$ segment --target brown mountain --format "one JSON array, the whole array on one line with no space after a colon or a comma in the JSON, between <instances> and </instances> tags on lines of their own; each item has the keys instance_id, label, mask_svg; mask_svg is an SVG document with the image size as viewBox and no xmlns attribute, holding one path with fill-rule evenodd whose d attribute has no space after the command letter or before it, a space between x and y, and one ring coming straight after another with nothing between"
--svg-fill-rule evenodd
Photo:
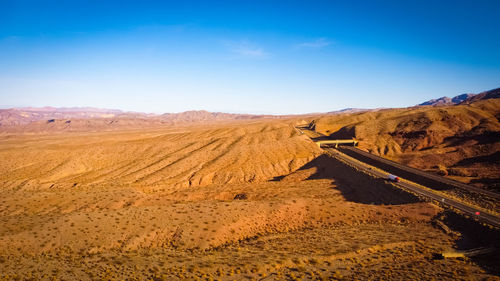
<instances>
[{"instance_id":1,"label":"brown mountain","mask_svg":"<svg viewBox=\"0 0 500 281\"><path fill-rule=\"evenodd\" d=\"M482 92L478 94L473 94L469 93L463 94L450 98L445 96L437 99L432 99L422 103L417 106L434 106L451 105L455 105L465 103L469 103L481 100L496 98L500 98L500 88L496 88L488 91Z\"/></svg>"},{"instance_id":2,"label":"brown mountain","mask_svg":"<svg viewBox=\"0 0 500 281\"><path fill-rule=\"evenodd\" d=\"M500 88L496 88L496 89L491 90L480 93L469 97L461 103L470 103L475 102L481 100L486 100L491 99L500 98Z\"/></svg>"},{"instance_id":3,"label":"brown mountain","mask_svg":"<svg viewBox=\"0 0 500 281\"><path fill-rule=\"evenodd\" d=\"M432 99L423 103L419 104L419 106L432 106L451 105L458 104L476 95L474 94L462 94L451 98L447 97L443 97L436 99Z\"/></svg>"}]
</instances>

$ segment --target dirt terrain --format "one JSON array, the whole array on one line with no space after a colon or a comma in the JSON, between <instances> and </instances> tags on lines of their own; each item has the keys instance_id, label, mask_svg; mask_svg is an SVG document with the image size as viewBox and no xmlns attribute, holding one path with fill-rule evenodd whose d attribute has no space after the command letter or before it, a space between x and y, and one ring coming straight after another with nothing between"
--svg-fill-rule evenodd
<instances>
[{"instance_id":1,"label":"dirt terrain","mask_svg":"<svg viewBox=\"0 0 500 281\"><path fill-rule=\"evenodd\" d=\"M500 191L500 122L500 98L476 100L478 94L462 104L451 106L423 107L416 107L400 109L385 109L367 112L348 114L340 114L313 118L311 126L317 131L335 138L350 138L354 137L360 141L360 148L370 152L413 167L434 172L450 178L494 190Z\"/></svg>"},{"instance_id":2,"label":"dirt terrain","mask_svg":"<svg viewBox=\"0 0 500 281\"><path fill-rule=\"evenodd\" d=\"M0 276L6 280L18 279L93 280L132 279L268 280L375 279L432 279L443 280L496 278L499 272L497 255L479 259L437 259L443 251L467 249L497 243L498 232L473 223L402 191L384 180L372 178L326 155L307 137L296 131L297 119L222 120L215 123L163 126L98 132L81 130L48 134L6 133L0 136ZM438 221L452 229L450 233L436 226Z\"/></svg>"}]
</instances>

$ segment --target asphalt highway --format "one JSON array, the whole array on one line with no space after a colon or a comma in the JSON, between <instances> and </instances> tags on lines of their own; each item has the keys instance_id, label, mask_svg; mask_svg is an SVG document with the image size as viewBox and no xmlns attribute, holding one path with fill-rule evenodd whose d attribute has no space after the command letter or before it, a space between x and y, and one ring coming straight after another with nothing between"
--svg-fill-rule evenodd
<instances>
[{"instance_id":1,"label":"asphalt highway","mask_svg":"<svg viewBox=\"0 0 500 281\"><path fill-rule=\"evenodd\" d=\"M398 187L423 197L437 201L441 204L455 209L479 221L495 227L500 228L500 219L499 217L469 205L464 204L452 198L440 194L430 189L424 188L420 185L404 179L403 179L398 182L392 182ZM387 179L389 174L389 173L371 165L367 164L345 154L334 148L325 148L331 156L366 173L370 174L376 177Z\"/></svg>"},{"instance_id":2,"label":"asphalt highway","mask_svg":"<svg viewBox=\"0 0 500 281\"><path fill-rule=\"evenodd\" d=\"M398 163L356 148L354 147L344 146L339 148L339 150L346 154L363 162L376 166L394 174L405 177L405 174L410 175L411 180L427 187L440 189L440 187L456 188L458 188L475 193L482 194L491 198L500 199L500 194L469 185L436 175L414 168Z\"/></svg>"}]
</instances>

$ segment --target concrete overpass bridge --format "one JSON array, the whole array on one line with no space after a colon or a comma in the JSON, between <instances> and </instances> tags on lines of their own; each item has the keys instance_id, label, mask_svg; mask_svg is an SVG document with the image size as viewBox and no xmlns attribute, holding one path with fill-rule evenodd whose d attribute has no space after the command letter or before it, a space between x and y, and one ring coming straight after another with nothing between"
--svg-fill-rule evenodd
<instances>
[{"instance_id":1,"label":"concrete overpass bridge","mask_svg":"<svg viewBox=\"0 0 500 281\"><path fill-rule=\"evenodd\" d=\"M339 145L343 145L343 144L356 146L358 145L358 141L357 140L353 138L354 139L346 139L330 140L332 139L319 140L315 141L315 142L320 148L324 146L334 146L336 149Z\"/></svg>"}]
</instances>

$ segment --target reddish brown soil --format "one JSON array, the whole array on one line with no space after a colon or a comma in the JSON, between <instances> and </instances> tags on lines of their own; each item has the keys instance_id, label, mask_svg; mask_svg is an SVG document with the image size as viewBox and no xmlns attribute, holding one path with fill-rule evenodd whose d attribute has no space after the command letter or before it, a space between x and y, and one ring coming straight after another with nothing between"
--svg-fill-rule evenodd
<instances>
[{"instance_id":1,"label":"reddish brown soil","mask_svg":"<svg viewBox=\"0 0 500 281\"><path fill-rule=\"evenodd\" d=\"M314 143L294 129L295 120L246 121L108 132L67 132L55 134L5 135L0 141L0 276L4 279L62 279L66 280L125 279L218 279L315 280L324 278L369 279L432 278L454 280L459 276L478 279L496 274L495 267L471 260L435 260L433 255L457 246L457 237L448 235L433 226L432 222L441 210L397 189L383 180L371 178L325 155Z\"/></svg>"},{"instance_id":2,"label":"reddish brown soil","mask_svg":"<svg viewBox=\"0 0 500 281\"><path fill-rule=\"evenodd\" d=\"M398 189L382 180L365 175L325 155L314 143L294 129L295 120L248 120L211 124L103 132L70 132L55 134L12 134L1 136L0 143L0 275L3 279L58 279L62 280L131 279L216 279L317 280L323 278L368 279L427 279L454 280L458 278L480 279L497 275L497 267L472 260L435 260L433 255L457 246L457 237L448 235L433 226L433 222L442 210Z\"/></svg>"},{"instance_id":3,"label":"reddish brown soil","mask_svg":"<svg viewBox=\"0 0 500 281\"><path fill-rule=\"evenodd\" d=\"M500 99L489 99L462 105L435 107L419 107L403 109L391 109L360 113L325 116L313 120L312 124L317 131L329 135L334 138L357 138L360 142L360 148L368 151L414 167L435 172L454 179L495 190L500 190L500 156Z\"/></svg>"}]
</instances>

